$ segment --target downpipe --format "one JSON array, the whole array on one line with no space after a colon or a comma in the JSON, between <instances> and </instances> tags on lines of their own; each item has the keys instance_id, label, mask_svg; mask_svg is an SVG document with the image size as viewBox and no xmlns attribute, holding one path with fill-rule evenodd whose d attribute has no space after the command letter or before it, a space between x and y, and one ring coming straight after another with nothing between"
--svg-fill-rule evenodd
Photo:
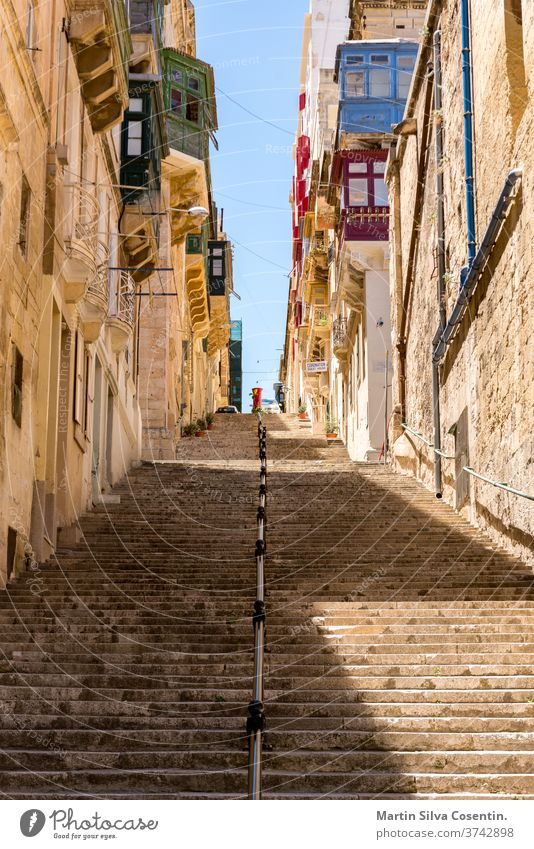
<instances>
[{"instance_id":1,"label":"downpipe","mask_svg":"<svg viewBox=\"0 0 534 849\"><path fill-rule=\"evenodd\" d=\"M468 260L467 269L471 267L476 251L475 195L474 186L473 145L473 114L472 95L470 4L470 0L461 0L461 32L462 54L463 103L464 113L464 143L466 207Z\"/></svg>"}]
</instances>

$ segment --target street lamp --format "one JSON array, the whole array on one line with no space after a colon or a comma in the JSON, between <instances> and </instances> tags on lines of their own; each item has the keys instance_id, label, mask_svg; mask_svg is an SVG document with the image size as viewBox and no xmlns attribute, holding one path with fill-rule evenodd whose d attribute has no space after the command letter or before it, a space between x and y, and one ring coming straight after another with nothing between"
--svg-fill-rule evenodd
<instances>
[{"instance_id":1,"label":"street lamp","mask_svg":"<svg viewBox=\"0 0 534 849\"><path fill-rule=\"evenodd\" d=\"M205 207L199 206L194 206L189 209L173 208L168 208L169 213L170 212L185 213L194 216L204 217L204 218L209 216L209 211Z\"/></svg>"}]
</instances>

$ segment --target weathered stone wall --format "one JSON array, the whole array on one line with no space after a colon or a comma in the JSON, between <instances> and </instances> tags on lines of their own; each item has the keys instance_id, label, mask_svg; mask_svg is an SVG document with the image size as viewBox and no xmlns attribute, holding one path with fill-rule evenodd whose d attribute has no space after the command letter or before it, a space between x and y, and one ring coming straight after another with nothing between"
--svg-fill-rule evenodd
<instances>
[{"instance_id":1,"label":"weathered stone wall","mask_svg":"<svg viewBox=\"0 0 534 849\"><path fill-rule=\"evenodd\" d=\"M453 431L466 410L468 465L490 478L534 494L534 290L532 279L534 252L534 150L531 141L534 124L533 102L524 95L534 87L534 7L523 1L523 62L521 58L521 29L513 17L509 0L471 0L477 240L480 244L508 172L521 165L524 176L467 314L441 365L441 436L445 452L453 456L460 447L461 435ZM444 175L447 267L446 282L447 316L451 313L459 288L459 274L467 259L463 140L463 114L459 3L446 3L441 16L443 93L443 117L430 112L431 129L427 157L424 153L422 215L419 230L413 233L418 175L417 162L424 143L425 80L421 80L407 114L417 118L417 134L402 139L398 144L399 180L394 179L395 165L390 165L390 188L393 203L394 245L397 272L392 283L394 339L397 343L401 317L398 297L407 286L411 240L415 237L413 288L409 306L406 341L406 422L432 442L431 342L438 326L437 277L435 121L444 120ZM469 477L465 510L473 521L485 527L496 541L532 560L534 520L532 503ZM402 469L415 473L428 485L433 486L433 453L414 437L411 448L403 438L397 461ZM457 504L461 484L454 460L444 460L444 498ZM399 359L397 355L394 401L400 405ZM419 68L420 75L426 72L425 62Z\"/></svg>"}]
</instances>

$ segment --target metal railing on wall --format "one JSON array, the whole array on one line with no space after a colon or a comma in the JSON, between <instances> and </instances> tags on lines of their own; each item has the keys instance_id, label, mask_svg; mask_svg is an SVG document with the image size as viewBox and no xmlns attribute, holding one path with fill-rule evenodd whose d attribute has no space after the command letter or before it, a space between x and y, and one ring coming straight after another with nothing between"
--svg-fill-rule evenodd
<instances>
[{"instance_id":1,"label":"metal railing on wall","mask_svg":"<svg viewBox=\"0 0 534 849\"><path fill-rule=\"evenodd\" d=\"M259 503L257 511L257 537L255 550L256 568L256 598L253 615L254 645L253 698L248 707L248 715L246 727L249 754L248 769L248 799L261 799L262 785L262 754L266 721L264 709L264 666L265 644L265 569L267 510L267 428L263 424L262 413L258 413L258 435L260 467Z\"/></svg>"},{"instance_id":2,"label":"metal railing on wall","mask_svg":"<svg viewBox=\"0 0 534 849\"><path fill-rule=\"evenodd\" d=\"M534 502L534 495L521 491L502 482L498 482L488 477L477 472L469 466L462 466L462 471L495 487ZM447 455L442 451L435 448L433 444L429 441L420 433L410 428L404 421L401 426L405 432L410 433L424 443L429 448L446 460L455 460L456 456Z\"/></svg>"}]
</instances>

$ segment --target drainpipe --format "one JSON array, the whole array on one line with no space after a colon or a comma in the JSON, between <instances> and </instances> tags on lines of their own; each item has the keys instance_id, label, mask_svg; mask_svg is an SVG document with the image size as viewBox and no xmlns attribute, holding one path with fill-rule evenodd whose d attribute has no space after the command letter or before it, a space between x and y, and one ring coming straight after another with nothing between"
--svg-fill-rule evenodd
<instances>
[{"instance_id":1,"label":"drainpipe","mask_svg":"<svg viewBox=\"0 0 534 849\"><path fill-rule=\"evenodd\" d=\"M494 246L508 207L511 201L512 192L517 182L522 177L522 168L516 168L509 172L480 247L462 283L459 295L448 321L443 329L439 328L434 340L433 363L439 363L443 357L448 346L452 340L468 308L471 299L474 294L483 270Z\"/></svg>"},{"instance_id":2,"label":"drainpipe","mask_svg":"<svg viewBox=\"0 0 534 849\"><path fill-rule=\"evenodd\" d=\"M437 291L439 314L439 327L442 332L446 326L445 283L446 264L445 257L445 225L444 202L443 153L442 87L441 48L441 31L434 32L433 43L434 89L434 108L436 113L435 136L437 211L438 284ZM438 499L442 499L442 461L440 453L441 449L440 388L439 362L432 361L432 370L433 443L435 449L434 458L434 474L435 494Z\"/></svg>"},{"instance_id":3,"label":"drainpipe","mask_svg":"<svg viewBox=\"0 0 534 849\"><path fill-rule=\"evenodd\" d=\"M463 98L464 106L464 147L465 169L466 214L467 222L468 262L466 272L471 267L476 251L476 233L475 216L473 150L473 118L471 72L471 63L470 4L469 0L461 0L461 24L462 58Z\"/></svg>"}]
</instances>

